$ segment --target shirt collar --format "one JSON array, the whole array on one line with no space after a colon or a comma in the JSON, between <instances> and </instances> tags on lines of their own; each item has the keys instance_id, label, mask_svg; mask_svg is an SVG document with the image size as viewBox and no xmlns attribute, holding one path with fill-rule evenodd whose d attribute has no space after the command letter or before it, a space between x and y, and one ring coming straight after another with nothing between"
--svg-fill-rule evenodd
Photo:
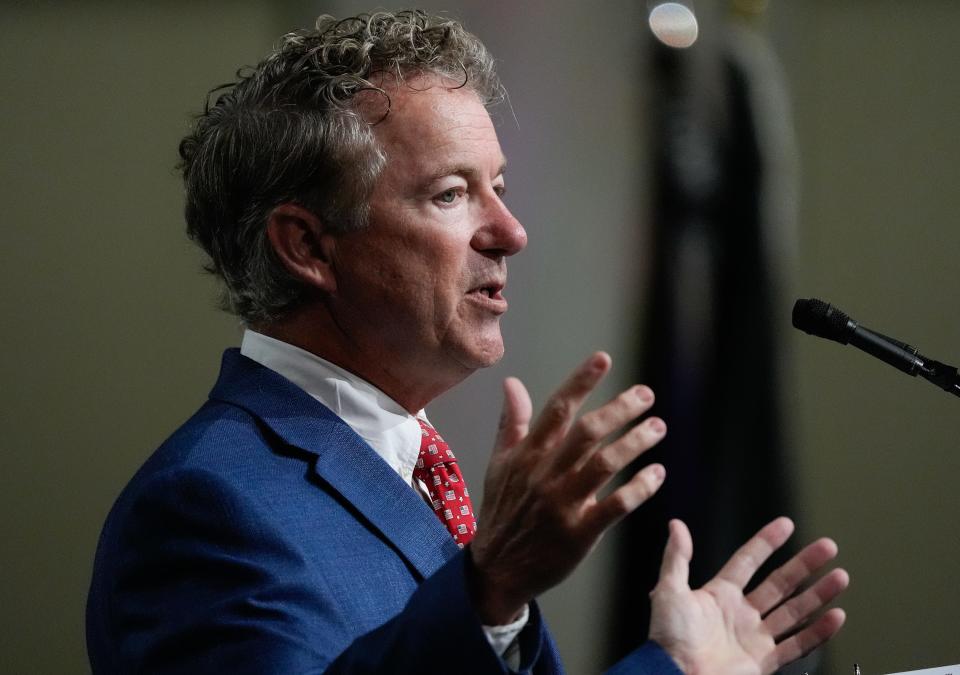
<instances>
[{"instance_id":1,"label":"shirt collar","mask_svg":"<svg viewBox=\"0 0 960 675\"><path fill-rule=\"evenodd\" d=\"M347 423L382 458L409 483L420 449L421 430L417 418L427 421L423 409L414 417L378 388L354 374L312 353L246 328L241 345L241 354L282 375L328 408Z\"/></svg>"}]
</instances>

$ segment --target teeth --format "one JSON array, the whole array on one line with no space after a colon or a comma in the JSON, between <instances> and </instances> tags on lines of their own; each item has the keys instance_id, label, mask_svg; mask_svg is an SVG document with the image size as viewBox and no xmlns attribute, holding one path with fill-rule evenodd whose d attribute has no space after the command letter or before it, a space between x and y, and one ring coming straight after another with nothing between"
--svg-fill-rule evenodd
<instances>
[{"instance_id":1,"label":"teeth","mask_svg":"<svg viewBox=\"0 0 960 675\"><path fill-rule=\"evenodd\" d=\"M485 296L492 298L496 291L494 287L482 287L474 291Z\"/></svg>"}]
</instances>

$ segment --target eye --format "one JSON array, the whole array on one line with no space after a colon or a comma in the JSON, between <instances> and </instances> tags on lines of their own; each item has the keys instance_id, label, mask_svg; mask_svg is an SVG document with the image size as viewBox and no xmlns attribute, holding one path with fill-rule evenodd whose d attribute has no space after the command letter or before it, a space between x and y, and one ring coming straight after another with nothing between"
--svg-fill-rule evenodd
<instances>
[{"instance_id":1,"label":"eye","mask_svg":"<svg viewBox=\"0 0 960 675\"><path fill-rule=\"evenodd\" d=\"M460 190L456 188L450 188L440 193L435 199L442 204L454 204L460 195Z\"/></svg>"},{"instance_id":2,"label":"eye","mask_svg":"<svg viewBox=\"0 0 960 675\"><path fill-rule=\"evenodd\" d=\"M495 193L502 199L506 193L506 189L505 185L498 185L493 188Z\"/></svg>"}]
</instances>

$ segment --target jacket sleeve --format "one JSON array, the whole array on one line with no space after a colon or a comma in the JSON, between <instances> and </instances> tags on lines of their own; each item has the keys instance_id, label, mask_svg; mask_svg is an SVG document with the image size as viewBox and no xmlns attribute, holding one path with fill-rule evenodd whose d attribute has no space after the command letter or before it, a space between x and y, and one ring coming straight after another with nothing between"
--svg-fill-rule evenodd
<instances>
[{"instance_id":1,"label":"jacket sleeve","mask_svg":"<svg viewBox=\"0 0 960 675\"><path fill-rule=\"evenodd\" d=\"M418 587L403 612L379 628L359 638L335 660L327 672L340 674L394 672L427 673L512 673L491 648L467 593L470 565L468 556L460 553ZM519 635L521 658L520 673L550 673L561 671L542 667L551 660L550 656L541 656L541 652L549 649L544 626L537 605L531 604L530 619ZM398 670L393 664L408 664L408 670Z\"/></svg>"},{"instance_id":2,"label":"jacket sleeve","mask_svg":"<svg viewBox=\"0 0 960 675\"><path fill-rule=\"evenodd\" d=\"M108 519L98 551L88 608L88 647L94 673L296 673L438 675L511 672L491 648L469 598L469 559L461 552L415 589L403 610L365 633L351 626L302 551L270 519L251 506L240 488L202 470L178 470L156 474L133 491ZM532 607L530 621L521 633L522 671L546 675L561 672L556 654L536 607ZM343 574L374 573L358 564Z\"/></svg>"},{"instance_id":3,"label":"jacket sleeve","mask_svg":"<svg viewBox=\"0 0 960 675\"><path fill-rule=\"evenodd\" d=\"M629 654L611 668L605 672L605 675L684 675L676 663L656 642L651 640Z\"/></svg>"}]
</instances>

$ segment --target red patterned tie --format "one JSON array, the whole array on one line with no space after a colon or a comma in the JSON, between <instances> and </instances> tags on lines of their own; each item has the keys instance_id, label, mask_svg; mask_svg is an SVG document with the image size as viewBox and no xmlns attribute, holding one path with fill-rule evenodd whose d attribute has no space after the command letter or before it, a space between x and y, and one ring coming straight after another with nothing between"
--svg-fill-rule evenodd
<instances>
[{"instance_id":1,"label":"red patterned tie","mask_svg":"<svg viewBox=\"0 0 960 675\"><path fill-rule=\"evenodd\" d=\"M469 494L455 458L448 445L432 427L422 420L418 419L422 432L420 453L412 476L425 483L435 513L449 530L458 546L462 548L471 541L476 532L476 520Z\"/></svg>"}]
</instances>

